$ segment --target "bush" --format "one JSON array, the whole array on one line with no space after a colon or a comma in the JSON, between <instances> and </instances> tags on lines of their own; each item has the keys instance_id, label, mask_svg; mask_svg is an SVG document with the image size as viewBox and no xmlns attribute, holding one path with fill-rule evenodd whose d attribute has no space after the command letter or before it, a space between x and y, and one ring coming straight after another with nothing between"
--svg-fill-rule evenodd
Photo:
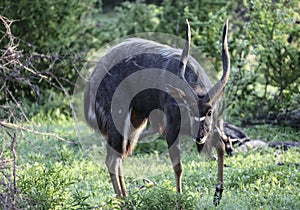
<instances>
[{"instance_id":1,"label":"bush","mask_svg":"<svg viewBox=\"0 0 300 210\"><path fill-rule=\"evenodd\" d=\"M49 97L48 92L62 92L66 95L72 91L74 82L77 77L78 71L83 64L85 52L99 43L99 40L94 38L100 27L96 27L97 21L95 14L101 13L101 1L96 0L92 1L80 1L76 0L68 1L42 1L34 2L26 0L15 2L3 0L0 4L2 19L0 27L2 34L0 41L1 52L2 51L0 72L1 84L0 103L8 106L12 100L15 104L25 99L30 103L43 104L44 99Z\"/></svg>"},{"instance_id":2,"label":"bush","mask_svg":"<svg viewBox=\"0 0 300 210\"><path fill-rule=\"evenodd\" d=\"M33 2L29 0L22 0L17 2L13 2L8 0L5 0L0 3L2 10L1 15L5 16L10 19L17 21L10 27L15 37L22 39L20 41L20 47L27 51L30 49L42 53L56 53L63 52L64 54L69 53L80 52L90 47L92 43L92 29L94 28L96 21L95 15L101 12L101 0L86 1L74 0L69 1L65 0L55 1L54 0Z\"/></svg>"},{"instance_id":3,"label":"bush","mask_svg":"<svg viewBox=\"0 0 300 210\"><path fill-rule=\"evenodd\" d=\"M10 26L15 37L15 43L21 53L18 60L23 64L17 67L9 66L9 73L5 70L0 72L1 78L11 78L12 73L18 72L22 79L4 79L5 84L16 97L17 102L21 98L25 98L32 103L36 101L43 104L44 99L49 98L48 92L59 92L70 93L73 89L73 84L82 65L86 50L99 49L101 45L127 35L135 33L154 31L173 34L185 37L184 22L185 17L189 19L192 31L192 41L206 55L217 71L221 71L221 41L222 27L226 18L230 19L229 42L232 72L229 85L227 86L226 95L230 109L230 115L240 118L264 118L272 112L277 114L299 109L299 104L294 101L299 95L299 80L300 76L299 63L299 5L297 1L279 2L261 1L257 0L248 2L240 0L234 3L228 3L222 0L211 2L205 2L193 0L185 1L164 0L157 4L146 4L141 1L133 2L124 2L111 13L101 14L101 1L97 0L89 1L42 1L33 5L31 1L23 0L21 2L15 3L8 1L1 1L2 14L17 21ZM1 103L3 104L12 99L9 94L1 91ZM9 41L6 36L1 41L0 45L4 50ZM37 70L38 74L33 75L21 66ZM46 79L40 75L46 75ZM29 78L25 83L25 78Z\"/></svg>"},{"instance_id":4,"label":"bush","mask_svg":"<svg viewBox=\"0 0 300 210\"><path fill-rule=\"evenodd\" d=\"M270 102L267 105L270 110L279 110L282 108L287 108L293 94L299 92L300 70L300 56L299 51L300 25L295 22L294 16L296 15L298 3L297 1L292 1L283 3L279 2L274 3L268 2L255 1L248 6L250 11L249 15L250 21L248 25L248 31L247 35L251 45L254 47L253 52L257 59L256 60L255 68L257 68L258 78L258 82L263 85L264 88L261 96L262 100Z\"/></svg>"},{"instance_id":5,"label":"bush","mask_svg":"<svg viewBox=\"0 0 300 210\"><path fill-rule=\"evenodd\" d=\"M62 208L67 209L86 208L90 206L84 201L87 197L83 195L80 191L76 190L74 192L74 184L78 183L78 179L61 163L51 164L46 166L37 162L36 164L32 165L26 165L21 174L19 173L18 188L22 193L23 202L18 204L20 208L49 209L53 209Z\"/></svg>"},{"instance_id":6,"label":"bush","mask_svg":"<svg viewBox=\"0 0 300 210\"><path fill-rule=\"evenodd\" d=\"M297 10L299 9L297 1L281 2L257 1L243 2L238 11L237 17L233 23L234 27L232 30L232 42L230 44L232 59L232 70L233 72L230 86L230 90L227 95L234 111L238 108L234 115L244 118L253 119L253 118L264 119L271 113L275 113L278 117L281 112L288 112L292 110L299 109L299 104L295 106L294 99L299 92L300 70L299 37L300 27L297 21Z\"/></svg>"}]
</instances>

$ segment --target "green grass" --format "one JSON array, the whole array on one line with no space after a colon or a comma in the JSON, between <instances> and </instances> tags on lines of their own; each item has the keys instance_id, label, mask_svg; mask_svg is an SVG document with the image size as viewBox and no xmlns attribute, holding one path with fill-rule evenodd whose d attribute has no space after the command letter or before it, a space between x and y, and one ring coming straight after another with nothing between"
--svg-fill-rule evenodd
<instances>
[{"instance_id":1,"label":"green grass","mask_svg":"<svg viewBox=\"0 0 300 210\"><path fill-rule=\"evenodd\" d=\"M125 201L115 198L109 176L104 163L104 154L97 152L97 147L90 149L88 153L78 143L71 121L47 123L42 122L35 128L41 132L54 132L72 143L69 143L59 140L52 136L34 134L30 132L17 132L17 143L18 165L17 170L18 206L23 209L157 209L215 209L212 202L216 182L217 162L202 155L197 154L194 149L184 154L183 195L176 194L174 175L168 157L163 155L164 141L159 140L151 146L143 145L147 150L143 151L140 144L132 158L128 158L124 163L125 179L129 194ZM226 157L225 162L227 166L224 171L225 187L221 203L218 209L300 209L300 170L299 166L300 158L299 149L291 149L287 151L268 149L262 149L236 154L232 157ZM297 140L298 132L291 129L276 127L268 127L268 132L264 132L267 126L247 127L246 132L256 138L265 138L269 140ZM1 136L4 140L0 142L6 157L12 157L9 150L10 138L2 131ZM151 181L144 184L143 177Z\"/></svg>"},{"instance_id":2,"label":"green grass","mask_svg":"<svg viewBox=\"0 0 300 210\"><path fill-rule=\"evenodd\" d=\"M300 137L300 130L295 128L291 128L286 126L282 126L265 124L266 125L261 125L249 126L242 129L253 139L260 139L268 141L281 141L279 142L286 141L286 142L293 141L300 141L299 135Z\"/></svg>"}]
</instances>

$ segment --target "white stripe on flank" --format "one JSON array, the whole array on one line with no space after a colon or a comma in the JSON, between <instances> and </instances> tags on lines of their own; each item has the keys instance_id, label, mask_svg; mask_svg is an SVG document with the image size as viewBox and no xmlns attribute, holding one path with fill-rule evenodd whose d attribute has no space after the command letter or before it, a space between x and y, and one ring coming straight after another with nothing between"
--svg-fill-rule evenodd
<instances>
[{"instance_id":1,"label":"white stripe on flank","mask_svg":"<svg viewBox=\"0 0 300 210\"><path fill-rule=\"evenodd\" d=\"M125 121L123 133L123 143L122 148L123 146L123 151L124 153L127 149L128 140L129 142L130 140L132 145L133 145L137 142L139 137L141 133L145 128L148 120L146 119L142 122L138 128L134 128L131 123L131 115L132 111L131 108L127 115Z\"/></svg>"},{"instance_id":2,"label":"white stripe on flank","mask_svg":"<svg viewBox=\"0 0 300 210\"><path fill-rule=\"evenodd\" d=\"M126 117L124 126L123 135L123 151L126 151L127 141L128 143L128 137L129 137L128 135L130 131L130 127L131 123L130 121L131 117L131 109L130 109Z\"/></svg>"}]
</instances>

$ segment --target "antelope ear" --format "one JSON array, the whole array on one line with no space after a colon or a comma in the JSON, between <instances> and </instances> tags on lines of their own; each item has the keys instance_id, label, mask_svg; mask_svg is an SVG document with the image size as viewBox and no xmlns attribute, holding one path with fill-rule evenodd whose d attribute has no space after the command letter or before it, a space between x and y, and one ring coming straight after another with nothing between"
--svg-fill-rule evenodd
<instances>
[{"instance_id":1,"label":"antelope ear","mask_svg":"<svg viewBox=\"0 0 300 210\"><path fill-rule=\"evenodd\" d=\"M180 90L180 89L173 86L169 84L167 84L166 87L166 91L175 99L180 99L184 101L185 103L186 101L186 95L184 91Z\"/></svg>"}]
</instances>

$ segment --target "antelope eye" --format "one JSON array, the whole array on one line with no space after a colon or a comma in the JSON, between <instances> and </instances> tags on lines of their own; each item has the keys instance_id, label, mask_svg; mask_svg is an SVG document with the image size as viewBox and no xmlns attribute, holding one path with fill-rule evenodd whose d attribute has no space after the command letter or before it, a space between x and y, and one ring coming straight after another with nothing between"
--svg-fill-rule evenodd
<instances>
[{"instance_id":1,"label":"antelope eye","mask_svg":"<svg viewBox=\"0 0 300 210\"><path fill-rule=\"evenodd\" d=\"M207 113L207 117L208 115L210 117L212 114L212 110L211 110Z\"/></svg>"}]
</instances>

